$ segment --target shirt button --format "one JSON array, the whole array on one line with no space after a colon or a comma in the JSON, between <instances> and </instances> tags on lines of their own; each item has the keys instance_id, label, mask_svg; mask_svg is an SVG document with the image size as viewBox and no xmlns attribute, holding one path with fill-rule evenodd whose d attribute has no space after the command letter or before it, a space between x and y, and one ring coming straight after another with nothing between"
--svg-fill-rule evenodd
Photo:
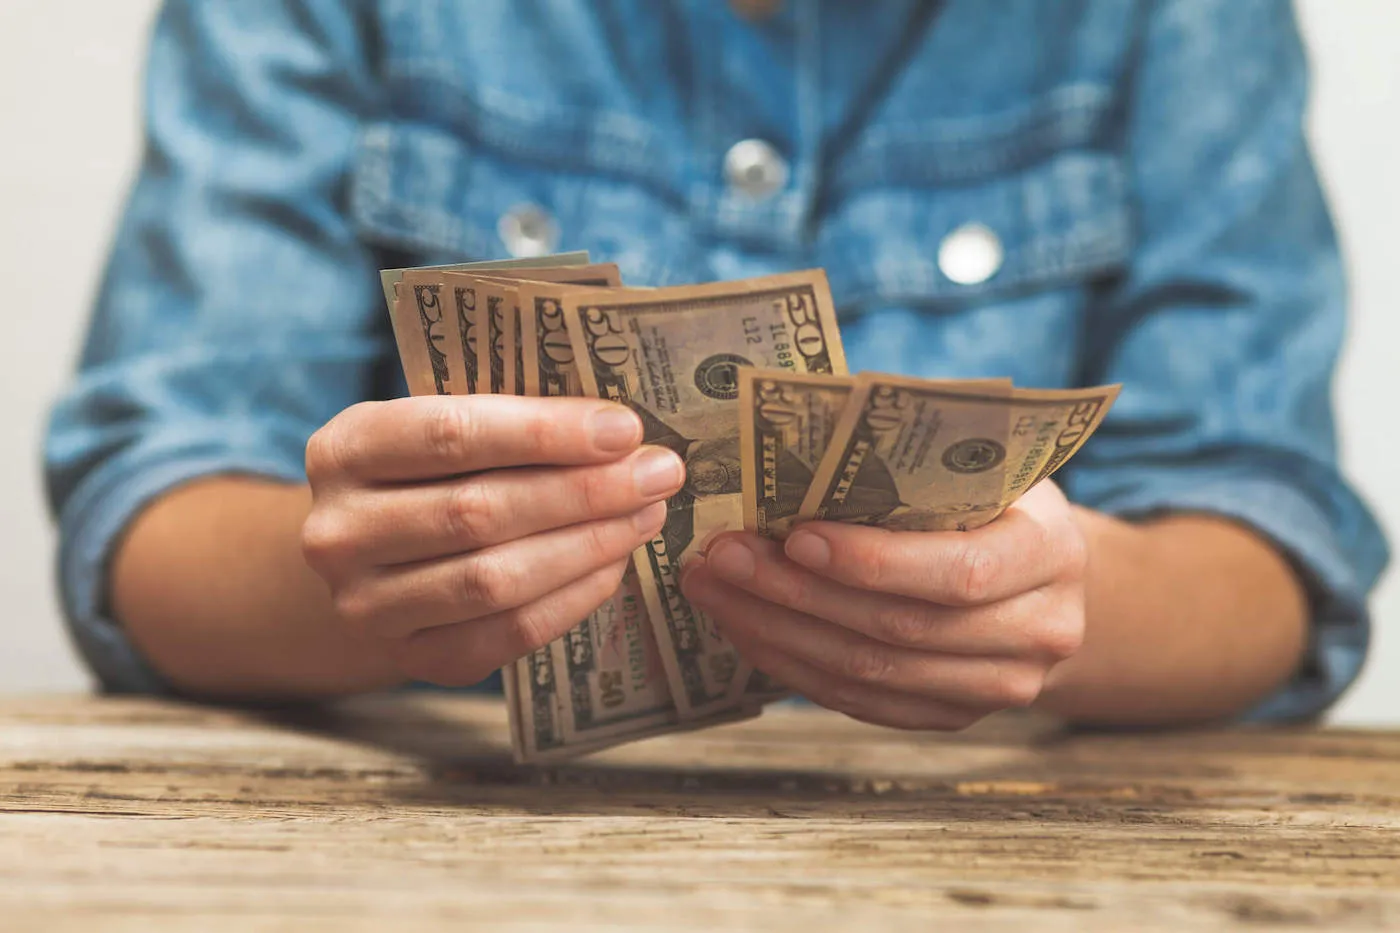
<instances>
[{"instance_id":1,"label":"shirt button","mask_svg":"<svg viewBox=\"0 0 1400 933\"><path fill-rule=\"evenodd\" d=\"M729 186L755 200L762 200L772 195L786 185L789 172L788 164L769 143L756 139L746 139L737 143L729 149L724 161L724 172Z\"/></svg>"},{"instance_id":2,"label":"shirt button","mask_svg":"<svg viewBox=\"0 0 1400 933\"><path fill-rule=\"evenodd\" d=\"M944 237L939 247L937 260L940 269L949 280L960 285L975 285L990 280L1000 269L1004 260L1003 246L997 234L986 226L978 223L968 223L957 228Z\"/></svg>"},{"instance_id":3,"label":"shirt button","mask_svg":"<svg viewBox=\"0 0 1400 933\"><path fill-rule=\"evenodd\" d=\"M559 238L559 229L553 218L541 207L531 204L523 204L512 208L498 220L498 233L509 254L515 258L531 258L545 256L555 251Z\"/></svg>"}]
</instances>

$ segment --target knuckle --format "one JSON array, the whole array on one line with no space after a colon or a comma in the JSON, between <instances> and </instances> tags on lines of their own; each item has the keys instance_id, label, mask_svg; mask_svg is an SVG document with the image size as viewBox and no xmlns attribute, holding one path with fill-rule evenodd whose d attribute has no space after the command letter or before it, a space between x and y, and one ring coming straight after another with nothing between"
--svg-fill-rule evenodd
<instances>
[{"instance_id":1,"label":"knuckle","mask_svg":"<svg viewBox=\"0 0 1400 933\"><path fill-rule=\"evenodd\" d=\"M305 467L308 479L313 484L333 468L333 454L331 447L330 434L333 429L329 424L315 431L308 439L305 452Z\"/></svg>"},{"instance_id":2,"label":"knuckle","mask_svg":"<svg viewBox=\"0 0 1400 933\"><path fill-rule=\"evenodd\" d=\"M467 604L488 612L513 608L518 588L517 573L508 562L489 552L481 552L466 559L461 570L462 595Z\"/></svg>"},{"instance_id":3,"label":"knuckle","mask_svg":"<svg viewBox=\"0 0 1400 933\"><path fill-rule=\"evenodd\" d=\"M586 527L586 550L592 559L591 563L596 563L628 553L635 538L631 521L624 519L614 521L596 522Z\"/></svg>"},{"instance_id":4,"label":"knuckle","mask_svg":"<svg viewBox=\"0 0 1400 933\"><path fill-rule=\"evenodd\" d=\"M868 590L881 590L889 576L889 571L886 552L882 548L861 546L855 549L851 556L851 572L857 585Z\"/></svg>"},{"instance_id":5,"label":"knuckle","mask_svg":"<svg viewBox=\"0 0 1400 933\"><path fill-rule=\"evenodd\" d=\"M575 473L574 492L573 498L587 516L600 516L608 513L610 501L621 486L604 472L596 469L584 468Z\"/></svg>"},{"instance_id":6,"label":"knuckle","mask_svg":"<svg viewBox=\"0 0 1400 933\"><path fill-rule=\"evenodd\" d=\"M454 486L445 501L444 523L451 540L469 545L493 541L501 531L503 524L503 507L489 484L476 479L470 479Z\"/></svg>"},{"instance_id":7,"label":"knuckle","mask_svg":"<svg viewBox=\"0 0 1400 933\"><path fill-rule=\"evenodd\" d=\"M309 482L314 486L329 476L344 472L347 458L338 421L333 420L315 431L308 440L305 452L305 467Z\"/></svg>"},{"instance_id":8,"label":"knuckle","mask_svg":"<svg viewBox=\"0 0 1400 933\"><path fill-rule=\"evenodd\" d=\"M617 592L627 566L625 561L600 570L571 585L568 594L561 600L544 600L520 607L507 614L507 624L520 655L543 649L563 637L578 619L589 617L613 595Z\"/></svg>"},{"instance_id":9,"label":"knuckle","mask_svg":"<svg viewBox=\"0 0 1400 933\"><path fill-rule=\"evenodd\" d=\"M949 595L957 603L972 605L985 601L992 590L995 579L999 571L998 560L992 552L969 542L961 546L953 555L949 570Z\"/></svg>"},{"instance_id":10,"label":"knuckle","mask_svg":"<svg viewBox=\"0 0 1400 933\"><path fill-rule=\"evenodd\" d=\"M592 574L571 586L568 601L570 607L576 607L576 611L563 610L558 604L551 605L549 600L532 603L503 612L500 616L510 644L511 656L519 658L544 649L562 636L571 625L561 625L561 620L576 621L591 614L619 589L628 564L625 560Z\"/></svg>"},{"instance_id":11,"label":"knuckle","mask_svg":"<svg viewBox=\"0 0 1400 933\"><path fill-rule=\"evenodd\" d=\"M801 572L790 572L784 567L774 571L763 581L773 600L779 604L804 612L812 611L817 601L815 594L815 580L808 574Z\"/></svg>"},{"instance_id":12,"label":"knuckle","mask_svg":"<svg viewBox=\"0 0 1400 933\"><path fill-rule=\"evenodd\" d=\"M359 587L344 587L333 593L332 603L337 618L354 630L361 633L369 633L373 628L373 623L376 616L376 609L374 603Z\"/></svg>"},{"instance_id":13,"label":"knuckle","mask_svg":"<svg viewBox=\"0 0 1400 933\"><path fill-rule=\"evenodd\" d=\"M844 654L840 663L841 673L846 677L859 684L875 684L884 682L892 673L894 666L892 653L880 646L871 644L853 647Z\"/></svg>"},{"instance_id":14,"label":"knuckle","mask_svg":"<svg viewBox=\"0 0 1400 933\"><path fill-rule=\"evenodd\" d=\"M1041 626L1035 638L1036 646L1039 652L1058 661L1066 660L1078 652L1083 645L1084 635L1084 627L1081 614L1066 612L1053 617Z\"/></svg>"},{"instance_id":15,"label":"knuckle","mask_svg":"<svg viewBox=\"0 0 1400 933\"><path fill-rule=\"evenodd\" d=\"M926 611L914 605L904 604L897 604L876 610L874 622L882 637L891 643L913 647L923 646L928 643L932 621Z\"/></svg>"},{"instance_id":16,"label":"knuckle","mask_svg":"<svg viewBox=\"0 0 1400 933\"><path fill-rule=\"evenodd\" d=\"M337 475L353 475L358 454L358 439L363 435L354 425L365 420L369 412L383 403L366 401L357 403L347 408L312 434L308 441L305 453L305 463L308 479L314 487L320 480Z\"/></svg>"},{"instance_id":17,"label":"knuckle","mask_svg":"<svg viewBox=\"0 0 1400 933\"><path fill-rule=\"evenodd\" d=\"M468 406L443 400L431 407L424 421L424 443L429 454L441 459L456 459L473 446L478 422L471 414Z\"/></svg>"},{"instance_id":18,"label":"knuckle","mask_svg":"<svg viewBox=\"0 0 1400 933\"><path fill-rule=\"evenodd\" d=\"M537 454L547 455L561 447L561 438L570 423L567 419L533 414L522 421L522 429L529 450Z\"/></svg>"},{"instance_id":19,"label":"knuckle","mask_svg":"<svg viewBox=\"0 0 1400 933\"><path fill-rule=\"evenodd\" d=\"M304 560L312 568L319 571L337 566L348 558L353 548L352 539L345 521L333 515L314 511L304 522L301 531L301 548Z\"/></svg>"},{"instance_id":20,"label":"knuckle","mask_svg":"<svg viewBox=\"0 0 1400 933\"><path fill-rule=\"evenodd\" d=\"M1030 706L1039 697L1045 677L1042 672L1024 665L1016 665L994 664L993 668L995 673L996 681L993 698L1000 705L1013 708L1022 708Z\"/></svg>"},{"instance_id":21,"label":"knuckle","mask_svg":"<svg viewBox=\"0 0 1400 933\"><path fill-rule=\"evenodd\" d=\"M549 625L549 621L545 614L526 608L509 613L507 626L515 643L513 653L517 656L522 657L547 648L554 639L554 633Z\"/></svg>"}]
</instances>

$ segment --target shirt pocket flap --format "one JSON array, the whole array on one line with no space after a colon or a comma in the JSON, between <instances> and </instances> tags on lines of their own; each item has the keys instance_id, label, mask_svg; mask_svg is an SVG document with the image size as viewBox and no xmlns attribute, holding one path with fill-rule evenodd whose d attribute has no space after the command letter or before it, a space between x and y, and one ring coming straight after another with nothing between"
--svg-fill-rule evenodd
<instances>
[{"instance_id":1,"label":"shirt pocket flap","mask_svg":"<svg viewBox=\"0 0 1400 933\"><path fill-rule=\"evenodd\" d=\"M1133 234L1126 172L1119 156L1090 150L1067 150L1010 174L988 176L966 184L916 188L874 184L848 191L834 207L818 250L833 279L833 291L856 303L927 302L949 304L994 299L1109 275L1125 266L1132 252Z\"/></svg>"},{"instance_id":2,"label":"shirt pocket flap","mask_svg":"<svg viewBox=\"0 0 1400 933\"><path fill-rule=\"evenodd\" d=\"M454 134L428 125L404 122L376 122L362 129L351 185L351 210L358 233L370 243L407 251L427 262L498 258L521 253L506 241L502 221L529 209L546 230L536 230L537 253L588 248L596 261L617 262L625 280L639 282L665 281L677 266L680 220L664 192L640 178L589 176L586 185L579 176L521 160L512 160L509 154L476 146Z\"/></svg>"}]
</instances>

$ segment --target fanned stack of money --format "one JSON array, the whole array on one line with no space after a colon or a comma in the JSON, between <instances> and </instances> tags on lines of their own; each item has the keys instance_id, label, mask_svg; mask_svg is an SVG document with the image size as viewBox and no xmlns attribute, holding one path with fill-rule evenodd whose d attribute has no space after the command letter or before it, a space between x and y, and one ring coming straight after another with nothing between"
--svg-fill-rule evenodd
<instances>
[{"instance_id":1,"label":"fanned stack of money","mask_svg":"<svg viewBox=\"0 0 1400 933\"><path fill-rule=\"evenodd\" d=\"M1116 396L1117 387L1055 391L1014 389L1009 380L934 381L871 373L849 376L825 273L815 270L748 280L652 289L622 287L616 265L589 263L585 253L529 261L388 270L382 276L408 386L412 395L498 393L537 396L594 396L630 405L642 418L645 443L669 447L685 460L687 477L656 537L637 550L616 594L556 642L503 670L515 756L520 762L547 762L662 733L748 718L785 693L782 687L744 663L710 619L690 606L680 591L679 569L718 530L744 528L779 539L804 520L857 522L901 530L970 530L994 519L1028 489L1063 465L1096 429Z\"/></svg>"}]
</instances>

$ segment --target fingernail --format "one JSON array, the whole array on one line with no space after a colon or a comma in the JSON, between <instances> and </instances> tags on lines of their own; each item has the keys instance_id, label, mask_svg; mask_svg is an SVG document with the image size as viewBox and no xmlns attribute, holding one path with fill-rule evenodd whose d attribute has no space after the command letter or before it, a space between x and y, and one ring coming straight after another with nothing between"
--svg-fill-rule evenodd
<instances>
[{"instance_id":1,"label":"fingernail","mask_svg":"<svg viewBox=\"0 0 1400 933\"><path fill-rule=\"evenodd\" d=\"M715 544L708 553L706 559L707 565L714 573L722 578L735 582L741 582L750 579L755 573L755 559L751 550L741 542L733 539L726 539Z\"/></svg>"},{"instance_id":2,"label":"fingernail","mask_svg":"<svg viewBox=\"0 0 1400 933\"><path fill-rule=\"evenodd\" d=\"M829 544L820 535L806 531L796 531L785 541L785 554L795 562L811 569L823 569L829 564L831 557Z\"/></svg>"},{"instance_id":3,"label":"fingernail","mask_svg":"<svg viewBox=\"0 0 1400 933\"><path fill-rule=\"evenodd\" d=\"M589 429L594 446L602 452L620 452L630 449L641 441L642 426L639 418L634 412L620 405L610 404L596 409L590 418Z\"/></svg>"},{"instance_id":4,"label":"fingernail","mask_svg":"<svg viewBox=\"0 0 1400 933\"><path fill-rule=\"evenodd\" d=\"M633 476L637 494L645 498L652 498L670 494L680 488L684 480L684 465L678 456L667 448L653 447L643 450L637 457L633 466Z\"/></svg>"},{"instance_id":5,"label":"fingernail","mask_svg":"<svg viewBox=\"0 0 1400 933\"><path fill-rule=\"evenodd\" d=\"M720 526L710 531L704 536L694 550L697 554L704 555L708 554L710 547L713 545L720 535L728 533L733 529L726 526Z\"/></svg>"},{"instance_id":6,"label":"fingernail","mask_svg":"<svg viewBox=\"0 0 1400 933\"><path fill-rule=\"evenodd\" d=\"M633 520L635 530L638 535L653 535L662 528L665 519L667 507L665 501L653 503L635 514Z\"/></svg>"}]
</instances>

